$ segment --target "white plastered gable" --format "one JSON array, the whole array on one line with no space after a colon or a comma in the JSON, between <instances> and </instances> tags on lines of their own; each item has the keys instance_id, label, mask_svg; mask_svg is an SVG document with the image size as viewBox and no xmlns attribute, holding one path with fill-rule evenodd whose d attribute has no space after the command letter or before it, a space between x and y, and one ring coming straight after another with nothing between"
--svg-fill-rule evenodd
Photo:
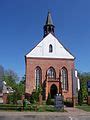
<instances>
[{"instance_id":1,"label":"white plastered gable","mask_svg":"<svg viewBox=\"0 0 90 120\"><path fill-rule=\"evenodd\" d=\"M32 51L31 49L31 53L30 51L26 56L26 57L39 58L55 58L70 59L74 59L74 55L73 57L72 54L66 50L62 44L50 33L44 38L43 39ZM53 51L51 52L49 52L49 45L52 45Z\"/></svg>"}]
</instances>

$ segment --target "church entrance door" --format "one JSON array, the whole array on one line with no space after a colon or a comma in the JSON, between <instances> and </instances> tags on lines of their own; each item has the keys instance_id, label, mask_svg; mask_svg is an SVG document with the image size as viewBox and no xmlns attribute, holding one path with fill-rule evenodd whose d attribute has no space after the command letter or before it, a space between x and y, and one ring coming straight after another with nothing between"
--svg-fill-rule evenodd
<instances>
[{"instance_id":1,"label":"church entrance door","mask_svg":"<svg viewBox=\"0 0 90 120\"><path fill-rule=\"evenodd\" d=\"M54 97L57 93L57 86L54 84L53 84L50 89L51 98L55 98Z\"/></svg>"}]
</instances>

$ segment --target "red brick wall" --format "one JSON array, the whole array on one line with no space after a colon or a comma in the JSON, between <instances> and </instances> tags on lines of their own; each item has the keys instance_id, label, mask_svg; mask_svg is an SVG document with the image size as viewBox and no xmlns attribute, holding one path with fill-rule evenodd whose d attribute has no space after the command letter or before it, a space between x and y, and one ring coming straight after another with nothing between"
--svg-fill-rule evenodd
<instances>
[{"instance_id":1,"label":"red brick wall","mask_svg":"<svg viewBox=\"0 0 90 120\"><path fill-rule=\"evenodd\" d=\"M26 58L26 87L25 92L31 94L33 90L34 88L35 90L35 69L38 65L41 69L42 71L42 84L46 78L45 75L46 77L46 72L48 69L48 68L52 66L55 70L56 72L56 78L59 78L59 72L61 71L62 67L66 67L66 68L68 71L68 91L63 91L62 95L63 93L65 100L67 97L71 97L72 99L72 69L74 69L74 60L66 59L68 60L62 59L55 59L39 58ZM48 88L48 93L50 90L50 86L52 85L49 85ZM58 89L58 84L57 87Z\"/></svg>"},{"instance_id":2,"label":"red brick wall","mask_svg":"<svg viewBox=\"0 0 90 120\"><path fill-rule=\"evenodd\" d=\"M8 95L9 94L5 93L3 95L3 103L5 104L9 101L7 99Z\"/></svg>"}]
</instances>

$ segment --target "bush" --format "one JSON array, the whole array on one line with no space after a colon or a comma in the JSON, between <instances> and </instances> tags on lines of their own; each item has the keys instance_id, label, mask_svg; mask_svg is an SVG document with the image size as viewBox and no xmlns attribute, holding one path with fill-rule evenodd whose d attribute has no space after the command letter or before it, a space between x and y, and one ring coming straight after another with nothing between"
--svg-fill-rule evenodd
<instances>
[{"instance_id":1,"label":"bush","mask_svg":"<svg viewBox=\"0 0 90 120\"><path fill-rule=\"evenodd\" d=\"M21 96L16 92L8 94L7 100L8 102L8 104L17 104L17 100L20 100Z\"/></svg>"},{"instance_id":2,"label":"bush","mask_svg":"<svg viewBox=\"0 0 90 120\"><path fill-rule=\"evenodd\" d=\"M32 103L36 103L37 102L39 98L38 99L39 96L37 91L36 91L34 92L33 92L30 98L30 102Z\"/></svg>"},{"instance_id":3,"label":"bush","mask_svg":"<svg viewBox=\"0 0 90 120\"><path fill-rule=\"evenodd\" d=\"M64 101L64 105L66 105L68 107L73 107L73 102L71 101Z\"/></svg>"},{"instance_id":4,"label":"bush","mask_svg":"<svg viewBox=\"0 0 90 120\"><path fill-rule=\"evenodd\" d=\"M78 95L78 104L81 106L83 102L83 98L81 90L79 90Z\"/></svg>"},{"instance_id":5,"label":"bush","mask_svg":"<svg viewBox=\"0 0 90 120\"><path fill-rule=\"evenodd\" d=\"M71 97L66 98L66 101L64 101L64 105L66 105L68 107L73 107L73 102Z\"/></svg>"},{"instance_id":6,"label":"bush","mask_svg":"<svg viewBox=\"0 0 90 120\"><path fill-rule=\"evenodd\" d=\"M46 103L47 105L51 105L52 101L51 100L51 94L49 92L48 97Z\"/></svg>"},{"instance_id":7,"label":"bush","mask_svg":"<svg viewBox=\"0 0 90 120\"><path fill-rule=\"evenodd\" d=\"M56 108L53 106L47 106L46 109L46 111L51 112L56 112Z\"/></svg>"},{"instance_id":8,"label":"bush","mask_svg":"<svg viewBox=\"0 0 90 120\"><path fill-rule=\"evenodd\" d=\"M39 96L42 92L42 90L41 86L38 86L38 90L37 88L34 92L32 92L31 98L30 96L30 101L31 103L35 103L39 101Z\"/></svg>"},{"instance_id":9,"label":"bush","mask_svg":"<svg viewBox=\"0 0 90 120\"><path fill-rule=\"evenodd\" d=\"M23 104L22 100L17 100L17 104L19 105L23 105Z\"/></svg>"}]
</instances>

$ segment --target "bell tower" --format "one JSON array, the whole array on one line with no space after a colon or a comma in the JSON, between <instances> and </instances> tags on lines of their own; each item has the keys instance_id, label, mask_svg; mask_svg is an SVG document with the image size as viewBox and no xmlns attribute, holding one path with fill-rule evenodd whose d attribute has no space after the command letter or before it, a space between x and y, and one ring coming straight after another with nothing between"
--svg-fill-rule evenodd
<instances>
[{"instance_id":1,"label":"bell tower","mask_svg":"<svg viewBox=\"0 0 90 120\"><path fill-rule=\"evenodd\" d=\"M55 25L54 27L53 23L50 12L49 11L47 17L46 22L43 28L44 30L44 37L48 35L50 33L52 33L54 36L54 31Z\"/></svg>"}]
</instances>

